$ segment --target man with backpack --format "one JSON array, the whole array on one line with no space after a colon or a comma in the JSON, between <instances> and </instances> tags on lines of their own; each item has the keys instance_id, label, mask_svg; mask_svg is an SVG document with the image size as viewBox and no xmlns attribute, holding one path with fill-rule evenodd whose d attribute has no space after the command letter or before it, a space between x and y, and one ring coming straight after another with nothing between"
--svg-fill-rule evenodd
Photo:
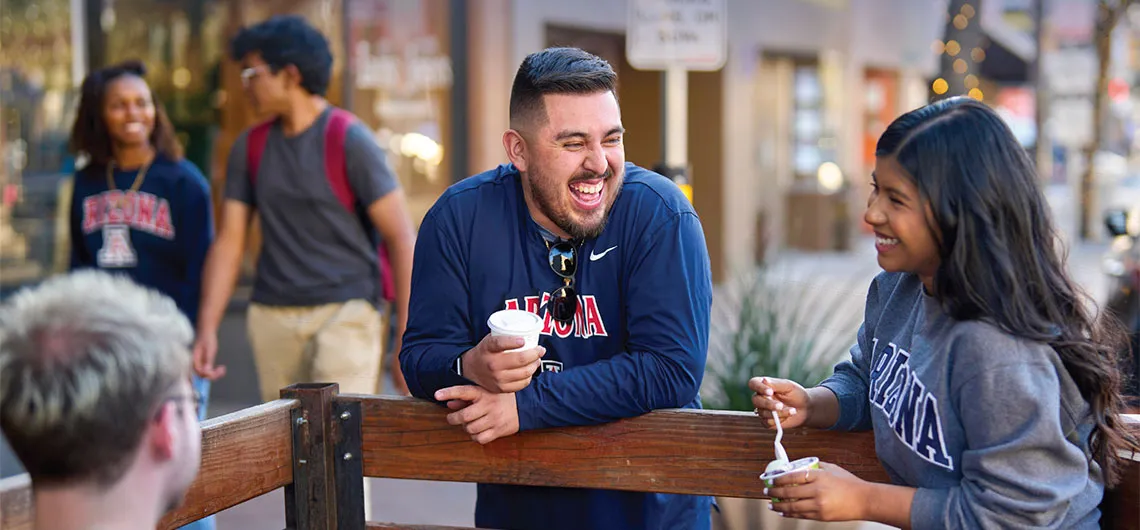
<instances>
[{"instance_id":1,"label":"man with backpack","mask_svg":"<svg viewBox=\"0 0 1140 530\"><path fill-rule=\"evenodd\" d=\"M211 380L224 376L226 367L215 365L218 327L235 285L253 212L259 213L263 239L248 316L248 331L264 401L278 398L280 388L295 383L319 381L338 382L343 393L378 393L382 369L382 315L377 308L385 294L393 298L397 321L392 374L399 392L406 393L397 358L406 320L415 235L402 190L369 128L325 99L333 60L326 37L298 16L278 16L241 31L231 43L231 56L242 63L242 81L257 112L273 118L241 134L234 145L228 160L225 199L218 234L206 260L194 358L195 372Z\"/></svg>"}]
</instances>

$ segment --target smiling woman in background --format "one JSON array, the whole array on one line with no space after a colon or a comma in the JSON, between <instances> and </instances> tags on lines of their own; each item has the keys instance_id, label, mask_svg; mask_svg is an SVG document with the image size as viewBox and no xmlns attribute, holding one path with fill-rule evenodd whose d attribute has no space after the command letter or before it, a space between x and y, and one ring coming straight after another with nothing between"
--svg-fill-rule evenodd
<instances>
[{"instance_id":1,"label":"smiling woman in background","mask_svg":"<svg viewBox=\"0 0 1140 530\"><path fill-rule=\"evenodd\" d=\"M173 298L193 326L197 318L204 258L213 238L213 219L208 182L197 167L183 158L183 152L165 112L155 100L145 80L145 66L139 62L127 62L92 72L83 82L81 99L70 141L71 150L86 157L89 163L76 173L70 210L71 268L97 268L124 274L136 282ZM200 396L199 419L205 419L209 382L194 376L194 386ZM213 517L193 524L187 528L213 529Z\"/></svg>"}]
</instances>

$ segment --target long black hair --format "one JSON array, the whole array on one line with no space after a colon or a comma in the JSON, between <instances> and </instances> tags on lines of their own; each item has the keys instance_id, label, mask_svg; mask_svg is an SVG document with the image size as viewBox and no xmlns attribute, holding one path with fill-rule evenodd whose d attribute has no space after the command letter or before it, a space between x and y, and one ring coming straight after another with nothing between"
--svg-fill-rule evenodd
<instances>
[{"instance_id":1,"label":"long black hair","mask_svg":"<svg viewBox=\"0 0 1140 530\"><path fill-rule=\"evenodd\" d=\"M85 154L93 167L104 167L113 160L113 151L112 140L103 116L103 110L106 94L106 87L113 81L124 76L135 76L145 80L146 71L145 66L140 61L128 61L92 72L84 79L81 89L81 97L76 119L72 129L69 145L72 152ZM173 127L156 95L152 92L152 101L155 107L154 127L149 136L149 141L158 153L171 160L181 160L184 151L177 138Z\"/></svg>"},{"instance_id":2,"label":"long black hair","mask_svg":"<svg viewBox=\"0 0 1140 530\"><path fill-rule=\"evenodd\" d=\"M1124 338L1118 321L1094 318L1089 298L1068 275L1048 205L1039 186L1035 167L1004 121L986 105L971 98L949 98L902 115L890 125L877 144L876 157L894 157L915 184L930 207L929 226L939 244L940 264L934 278L934 293L951 316L959 320L987 320L1011 335L1051 345L1090 406L1095 423L1090 442L1092 456L1103 469L1106 484L1113 485L1119 476L1117 450L1136 446L1136 440L1122 428L1118 415L1122 412L1121 375L1115 358Z\"/></svg>"}]
</instances>

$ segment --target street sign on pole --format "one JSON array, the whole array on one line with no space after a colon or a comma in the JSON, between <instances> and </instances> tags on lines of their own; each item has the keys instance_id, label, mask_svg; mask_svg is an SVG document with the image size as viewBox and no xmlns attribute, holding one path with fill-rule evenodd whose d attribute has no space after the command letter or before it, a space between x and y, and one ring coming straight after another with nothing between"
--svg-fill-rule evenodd
<instances>
[{"instance_id":1,"label":"street sign on pole","mask_svg":"<svg viewBox=\"0 0 1140 530\"><path fill-rule=\"evenodd\" d=\"M664 70L664 104L665 126L663 132L664 161L653 169L673 180L692 203L693 197L692 179L688 161L688 71L717 71L724 66L727 53L727 21L725 0L629 0L626 41L627 61L638 70Z\"/></svg>"},{"instance_id":2,"label":"street sign on pole","mask_svg":"<svg viewBox=\"0 0 1140 530\"><path fill-rule=\"evenodd\" d=\"M633 67L642 70L667 70L672 67L685 70L714 71L723 67L726 57L727 41L726 0L630 0L627 27L626 49L627 59Z\"/></svg>"}]
</instances>

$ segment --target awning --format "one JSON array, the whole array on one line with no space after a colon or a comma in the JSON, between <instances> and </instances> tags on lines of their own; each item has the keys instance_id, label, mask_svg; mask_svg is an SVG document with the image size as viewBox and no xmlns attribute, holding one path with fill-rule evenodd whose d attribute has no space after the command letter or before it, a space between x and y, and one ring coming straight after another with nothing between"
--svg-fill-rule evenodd
<instances>
[{"instance_id":1,"label":"awning","mask_svg":"<svg viewBox=\"0 0 1140 530\"><path fill-rule=\"evenodd\" d=\"M1013 28L1006 24L997 11L987 10L981 18L982 31L989 44L985 49L985 60L980 63L980 72L982 77L1000 83L1027 83L1030 78L1030 67L1036 55L1036 43L1031 35Z\"/></svg>"}]
</instances>

